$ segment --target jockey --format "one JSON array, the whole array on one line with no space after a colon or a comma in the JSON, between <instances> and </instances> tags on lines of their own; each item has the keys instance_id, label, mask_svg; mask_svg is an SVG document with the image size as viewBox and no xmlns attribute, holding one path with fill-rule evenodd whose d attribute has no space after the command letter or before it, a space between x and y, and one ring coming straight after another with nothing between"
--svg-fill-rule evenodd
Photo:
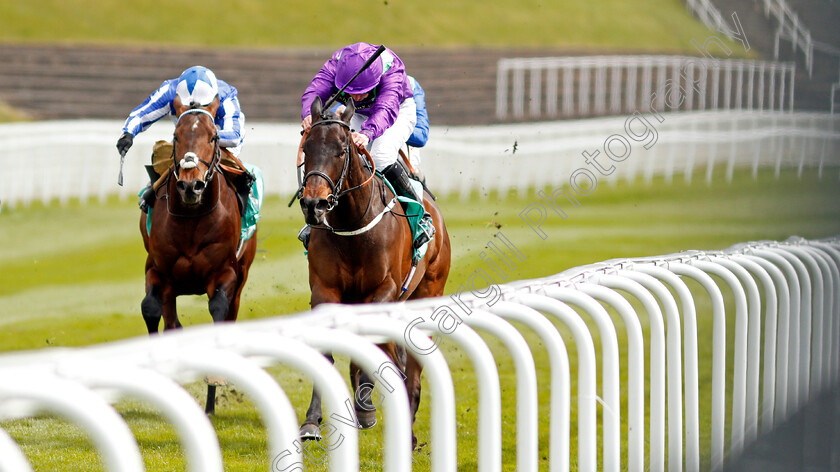
<instances>
[{"instance_id":1,"label":"jockey","mask_svg":"<svg viewBox=\"0 0 840 472\"><path fill-rule=\"evenodd\" d=\"M234 158L230 160L238 168L238 156L241 150L245 132L245 117L240 108L237 89L222 80L218 80L210 69L200 66L194 66L187 69L177 78L167 80L142 103L131 112L126 120L116 146L122 155L132 146L134 136L146 130L155 122L168 115L175 123L177 119L174 103L177 96L184 106L198 105L202 107L208 106L218 99L219 105L215 114L215 123L218 130L220 147ZM242 163L244 174L243 182L234 183L239 197L245 203L243 207L245 216L255 225L259 215L262 197L261 171L255 166ZM142 210L147 212L153 205L156 198L151 182L143 192L139 204ZM258 178L258 186L250 185Z\"/></svg>"},{"instance_id":2,"label":"jockey","mask_svg":"<svg viewBox=\"0 0 840 472\"><path fill-rule=\"evenodd\" d=\"M356 147L367 147L376 167L391 184L398 195L412 199L423 205L422 191L417 193L411 183L412 179L398 161L399 150L411 137L417 122L417 107L413 94L412 86L406 73L403 62L388 48L348 85L348 81L358 72L361 67L377 50L377 46L362 42L349 45L335 52L314 77L302 96L302 129L307 132L312 126L310 111L311 105L317 96L324 102L346 85L345 89L338 97L338 101L344 103L353 100L356 111L350 123L352 130L351 138ZM433 237L435 230L429 213L425 209L420 225L423 230L414 243L414 248L419 248ZM308 225L299 233L299 237L307 246L309 229Z\"/></svg>"},{"instance_id":3,"label":"jockey","mask_svg":"<svg viewBox=\"0 0 840 472\"><path fill-rule=\"evenodd\" d=\"M425 146L428 140L429 134L429 119L425 101L425 93L419 82L413 76L408 76L412 89L417 111L417 116L415 128L406 143L406 153L413 168L415 176L420 180L425 182L425 178L420 168L420 154L419 149Z\"/></svg>"}]
</instances>

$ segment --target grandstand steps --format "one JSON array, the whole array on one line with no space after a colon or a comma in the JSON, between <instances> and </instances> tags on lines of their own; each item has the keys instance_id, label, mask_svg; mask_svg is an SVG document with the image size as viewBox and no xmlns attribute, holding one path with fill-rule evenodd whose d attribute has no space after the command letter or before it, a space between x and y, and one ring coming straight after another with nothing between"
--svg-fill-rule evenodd
<instances>
[{"instance_id":1,"label":"grandstand steps","mask_svg":"<svg viewBox=\"0 0 840 472\"><path fill-rule=\"evenodd\" d=\"M166 79L178 76L183 69L198 63L214 70L218 77L236 86L247 119L253 121L297 121L300 115L300 95L332 51L327 49L287 50L252 50L236 49L202 50L175 48L120 48L89 46L4 45L0 50L0 98L24 112L42 119L61 119L84 118L122 119ZM426 90L427 105L434 123L456 125L491 123L495 121L496 62L502 57L558 55L556 51L438 50L408 49L397 52Z\"/></svg>"},{"instance_id":2,"label":"grandstand steps","mask_svg":"<svg viewBox=\"0 0 840 472\"><path fill-rule=\"evenodd\" d=\"M809 76L803 53L799 49L794 55L790 40L782 38L779 43L779 61L796 62L795 93L794 107L798 109L827 111L830 107L830 95L831 85L840 81L840 56L826 52L824 46L840 51L840 6L835 2L819 2L800 0L787 0L787 4L811 33L812 39L817 42L814 52L813 76ZM775 38L778 22L773 16L765 17L763 2L755 0L711 0L730 25L732 12L736 12L752 49L756 50L761 57L767 60L774 60Z\"/></svg>"},{"instance_id":3,"label":"grandstand steps","mask_svg":"<svg viewBox=\"0 0 840 472\"><path fill-rule=\"evenodd\" d=\"M122 119L166 79L178 76L183 69L198 64L212 68L220 78L237 87L240 100L248 121L293 122L300 119L300 94L333 50L322 48L287 50L265 49L201 49L166 47L130 47L5 44L0 50L0 98L19 110L39 119ZM504 57L548 57L581 54L555 50L521 50L401 48L398 53L407 65L408 71L420 81L426 91L426 99L432 123L436 125L481 125L499 122L495 114L497 60ZM832 76L816 75L814 79L808 79L799 53L795 103L797 109L827 109L830 84L837 80L837 64L835 59ZM732 0L750 7L748 15L740 5L736 7L751 45L765 58L773 56L764 50L772 41L774 29L753 0ZM781 60L793 60L789 45L781 48ZM527 121L546 117L527 117L527 102L525 117L505 121ZM583 115L576 113L565 118L596 116L594 112ZM606 54L598 51L586 51L587 55ZM721 8L724 15L732 9ZM576 78L575 91L581 85Z\"/></svg>"}]
</instances>

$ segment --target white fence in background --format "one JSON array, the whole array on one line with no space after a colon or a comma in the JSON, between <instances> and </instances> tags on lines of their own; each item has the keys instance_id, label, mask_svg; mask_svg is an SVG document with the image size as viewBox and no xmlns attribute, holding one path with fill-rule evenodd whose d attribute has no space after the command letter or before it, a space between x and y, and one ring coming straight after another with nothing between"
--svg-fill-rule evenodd
<instances>
[{"instance_id":1,"label":"white fence in background","mask_svg":"<svg viewBox=\"0 0 840 472\"><path fill-rule=\"evenodd\" d=\"M714 6L710 0L686 0L686 5L689 11L695 15L705 26L713 31L728 31L729 27L718 9Z\"/></svg>"},{"instance_id":2,"label":"white fence in background","mask_svg":"<svg viewBox=\"0 0 840 472\"><path fill-rule=\"evenodd\" d=\"M769 18L771 13L779 23L775 34L774 51L774 56L777 60L779 56L780 39L788 39L791 43L793 53L796 54L798 48L804 55L805 66L808 71L810 78L813 73L814 41L812 41L810 32L800 21L797 14L792 11L785 0L762 0L764 8L765 16Z\"/></svg>"},{"instance_id":3,"label":"white fence in background","mask_svg":"<svg viewBox=\"0 0 840 472\"><path fill-rule=\"evenodd\" d=\"M477 127L433 127L429 144L422 151L422 166L430 187L437 195L479 195L516 190L524 194L529 188L564 185L576 170L586 169L602 180L651 178L658 174L670 181L674 174L683 174L689 182L700 171L708 183L714 178L731 178L734 168L773 168L778 173L783 168L818 168L821 174L827 168L840 166L840 118L827 114L739 112L692 112L634 115L594 119ZM125 187L116 186L120 160L114 145L122 123L97 121L57 121L0 125L0 139L6 144L0 156L0 204L9 207L36 202L100 199L113 195L132 199L149 180L143 167L148 162L154 140L171 138L172 128L162 122L137 137L125 160ZM264 173L266 193L290 198L297 186L293 164L300 138L298 124L249 124L242 159L259 166ZM588 164L582 153L601 154L597 160L604 169L614 168L608 176ZM620 162L606 156L617 153L618 140L630 146Z\"/></svg>"},{"instance_id":4,"label":"white fence in background","mask_svg":"<svg viewBox=\"0 0 840 472\"><path fill-rule=\"evenodd\" d=\"M500 59L497 65L496 114L498 119L520 118L541 119L613 115L624 113L660 111L724 110L793 111L795 64L752 60L725 60L680 56L584 56L580 57L515 58Z\"/></svg>"},{"instance_id":5,"label":"white fence in background","mask_svg":"<svg viewBox=\"0 0 840 472\"><path fill-rule=\"evenodd\" d=\"M214 428L194 399L177 385L210 374L227 376L252 398L266 426L269 446L266 470L287 470L302 458L293 445L299 430L294 408L276 382L260 367L282 363L309 375L325 397L328 411L341 413L352 397L342 377L318 352L328 350L348 356L381 381L388 381L395 389L384 397L384 471L412 470L410 414L405 391L398 378L382 379L386 358L373 344L388 339L402 344L423 363L431 394L430 444L432 471L457 471L456 413L452 378L441 350L419 355L432 345L420 333L460 345L475 367L478 395L478 470L495 472L514 459L502 457L501 383L493 355L513 358L516 378L516 469L523 472L537 471L539 461L538 424L546 419L538 413L538 381L531 351L518 329L533 330L550 358L550 382L549 457L551 471L585 470L628 471L699 471L701 454L710 453L712 470L720 470L728 458L734 458L761 433L767 433L821 393L836 388L840 374L840 240L791 240L744 243L719 252L690 252L639 259L621 259L575 268L551 277L465 291L453 297L384 305L324 306L306 314L226 325L194 327L157 336L80 348L53 349L0 355L0 418L26 418L46 409L82 426L102 455L107 470L130 472L143 470L141 452L127 425L109 403L122 396L139 397L158 407L178 432L190 471L221 472L222 458ZM710 450L701 452L698 365L698 316L713 317L712 392ZM359 471L358 431L343 424L333 424L345 440L329 452L330 471ZM31 471L17 444L0 429L0 470ZM570 370L567 346L551 320L570 330L579 365ZM475 330L500 338L504 352L492 352ZM617 338L625 329L628 341L626 364L620 365ZM577 374L577 416L571 417L571 371ZM627 409L620 408L621 371L627 372ZM732 384L726 383L727 347L734 354ZM711 313L697 312L695 300L710 298ZM578 437L577 457L570 457L570 433L576 429ZM734 344L727 346L726 322L734 318ZM734 297L734 311L725 310L724 293ZM692 292L683 280L695 280L703 289ZM599 402L602 410L602 434L596 423ZM649 326L649 344L643 343L643 324ZM601 352L595 353L593 333L601 340ZM629 301L639 301L643 309L637 313ZM606 308L614 310L623 322L611 318ZM620 428L626 415L627 430Z\"/></svg>"},{"instance_id":6,"label":"white fence in background","mask_svg":"<svg viewBox=\"0 0 840 472\"><path fill-rule=\"evenodd\" d=\"M795 56L798 48L803 53L805 66L810 78L813 74L814 48L818 44L812 40L810 32L800 21L797 15L790 8L785 0L762 0L765 15L768 19L772 15L779 22L774 39L774 58L778 61L779 55L780 39L786 39L791 42L792 49ZM686 0L686 7L712 31L720 31L732 38L732 27L727 24L720 12L709 0Z\"/></svg>"}]
</instances>

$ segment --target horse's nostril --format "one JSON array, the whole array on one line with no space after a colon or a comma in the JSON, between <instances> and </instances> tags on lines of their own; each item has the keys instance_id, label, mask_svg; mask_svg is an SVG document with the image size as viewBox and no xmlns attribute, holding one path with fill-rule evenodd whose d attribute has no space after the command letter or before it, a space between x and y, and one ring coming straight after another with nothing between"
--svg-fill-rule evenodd
<instances>
[{"instance_id":1,"label":"horse's nostril","mask_svg":"<svg viewBox=\"0 0 840 472\"><path fill-rule=\"evenodd\" d=\"M328 207L327 200L323 199L309 198L301 198L300 203L302 208L305 212L309 212L318 214L322 214L326 211Z\"/></svg>"},{"instance_id":2,"label":"horse's nostril","mask_svg":"<svg viewBox=\"0 0 840 472\"><path fill-rule=\"evenodd\" d=\"M187 188L187 182L183 180L179 180L176 182L176 186L179 191L185 191Z\"/></svg>"},{"instance_id":3,"label":"horse's nostril","mask_svg":"<svg viewBox=\"0 0 840 472\"><path fill-rule=\"evenodd\" d=\"M205 182L203 181L196 181L193 186L194 191L196 192L200 192L204 190L206 186Z\"/></svg>"}]
</instances>

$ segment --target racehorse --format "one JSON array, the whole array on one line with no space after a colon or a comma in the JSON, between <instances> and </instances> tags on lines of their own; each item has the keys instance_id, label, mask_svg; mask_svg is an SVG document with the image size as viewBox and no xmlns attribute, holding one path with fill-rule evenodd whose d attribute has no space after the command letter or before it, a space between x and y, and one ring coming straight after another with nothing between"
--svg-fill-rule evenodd
<instances>
[{"instance_id":1,"label":"racehorse","mask_svg":"<svg viewBox=\"0 0 840 472\"><path fill-rule=\"evenodd\" d=\"M438 296L442 295L449 271L451 251L449 238L441 212L427 191L424 196L425 207L431 214L437 232L423 257L412 272L413 237L406 216L393 209L401 207L380 176L374 172L372 160L365 162L351 140L350 121L355 111L351 100L340 116L324 111L320 99L316 98L311 107L312 125L302 144L304 174L298 195L306 223L312 226L308 252L309 274L312 307L325 303L373 303ZM408 356L392 342L380 346L404 374L411 410L413 426L420 399L420 377L422 368L409 352ZM370 428L376 423L375 408L368 398L359 399L360 385L373 389L373 381L356 365L351 362L350 378L356 397L356 414L360 428ZM301 432L302 439L320 439L319 426L322 417L319 393L313 390L312 399Z\"/></svg>"},{"instance_id":2,"label":"racehorse","mask_svg":"<svg viewBox=\"0 0 840 472\"><path fill-rule=\"evenodd\" d=\"M151 227L147 233L147 214L141 211L140 228L148 255L145 266L145 296L140 306L149 334L157 333L161 316L166 330L182 327L176 311L176 296L208 294L210 313L214 322L233 321L237 318L240 297L256 252L256 231L244 244L240 243L241 217L234 188L220 168L221 153L219 137L214 122L218 99L207 107L186 107L176 98L175 105L178 118L173 137L173 161L163 184L156 188L156 198L151 215ZM213 413L215 404L215 385L208 381L207 413Z\"/></svg>"}]
</instances>

